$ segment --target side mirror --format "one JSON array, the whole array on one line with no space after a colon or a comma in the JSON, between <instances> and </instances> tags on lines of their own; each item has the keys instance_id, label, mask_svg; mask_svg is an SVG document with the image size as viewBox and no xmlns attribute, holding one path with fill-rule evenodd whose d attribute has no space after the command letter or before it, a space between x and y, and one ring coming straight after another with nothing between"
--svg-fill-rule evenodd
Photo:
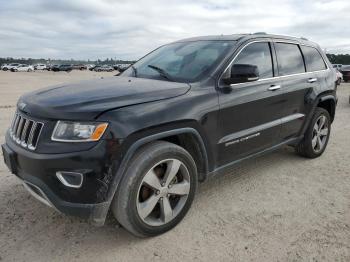
<instances>
[{"instance_id":1,"label":"side mirror","mask_svg":"<svg viewBox=\"0 0 350 262\"><path fill-rule=\"evenodd\" d=\"M256 81L259 79L259 71L257 66L248 64L234 64L231 68L230 76L226 78L223 79L224 83L228 85L233 84Z\"/></svg>"}]
</instances>

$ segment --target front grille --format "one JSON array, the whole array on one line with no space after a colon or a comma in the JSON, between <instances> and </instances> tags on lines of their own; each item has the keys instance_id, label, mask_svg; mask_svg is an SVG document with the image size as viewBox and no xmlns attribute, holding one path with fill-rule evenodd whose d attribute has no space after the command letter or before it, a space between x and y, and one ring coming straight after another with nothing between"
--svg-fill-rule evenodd
<instances>
[{"instance_id":1,"label":"front grille","mask_svg":"<svg viewBox=\"0 0 350 262\"><path fill-rule=\"evenodd\" d=\"M40 134L44 124L25 117L17 112L12 122L10 129L10 135L11 137L15 142L23 147L27 148L30 150L35 150L36 147L39 140Z\"/></svg>"}]
</instances>

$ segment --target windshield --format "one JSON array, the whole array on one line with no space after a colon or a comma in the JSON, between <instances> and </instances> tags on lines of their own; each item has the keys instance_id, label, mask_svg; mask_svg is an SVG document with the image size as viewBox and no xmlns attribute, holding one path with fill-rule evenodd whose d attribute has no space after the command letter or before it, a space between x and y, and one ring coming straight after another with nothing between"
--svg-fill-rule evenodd
<instances>
[{"instance_id":1,"label":"windshield","mask_svg":"<svg viewBox=\"0 0 350 262\"><path fill-rule=\"evenodd\" d=\"M235 41L193 41L191 42L181 42L169 44L161 47L152 52L140 60L127 70L123 75L133 76L143 78L148 78L180 82L194 82L201 79L214 69L217 64L225 57L235 44Z\"/></svg>"}]
</instances>

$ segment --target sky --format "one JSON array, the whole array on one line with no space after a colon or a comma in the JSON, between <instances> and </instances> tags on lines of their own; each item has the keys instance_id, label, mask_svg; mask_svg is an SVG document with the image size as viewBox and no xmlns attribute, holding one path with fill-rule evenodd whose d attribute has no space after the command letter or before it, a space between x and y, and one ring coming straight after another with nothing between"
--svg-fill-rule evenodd
<instances>
[{"instance_id":1,"label":"sky","mask_svg":"<svg viewBox=\"0 0 350 262\"><path fill-rule=\"evenodd\" d=\"M158 46L184 38L203 35L212 35L263 32L295 36L302 36L316 42L330 53L350 53L350 0L263 0L257 1L237 0L233 1L223 0L162 0L151 0L147 1L139 0L120 1L112 0L0 0L0 57L22 57L62 59L98 59L113 58L131 60L138 59Z\"/></svg>"}]
</instances>

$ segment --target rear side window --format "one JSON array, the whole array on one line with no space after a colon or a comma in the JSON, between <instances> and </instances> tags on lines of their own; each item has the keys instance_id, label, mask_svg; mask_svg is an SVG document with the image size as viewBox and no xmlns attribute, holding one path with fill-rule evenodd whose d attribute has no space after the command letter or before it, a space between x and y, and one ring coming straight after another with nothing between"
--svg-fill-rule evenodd
<instances>
[{"instance_id":1,"label":"rear side window","mask_svg":"<svg viewBox=\"0 0 350 262\"><path fill-rule=\"evenodd\" d=\"M305 72L305 68L303 58L299 48L298 45L294 44L282 43L276 43L275 45L276 49L278 64L279 74L282 75L289 75L294 74L303 73Z\"/></svg>"},{"instance_id":2,"label":"rear side window","mask_svg":"<svg viewBox=\"0 0 350 262\"><path fill-rule=\"evenodd\" d=\"M259 78L261 79L266 78L273 77L273 71L272 60L269 43L267 42L256 42L258 43L253 43L244 48L234 61L234 65L236 64L240 64L253 65L257 66L259 73Z\"/></svg>"},{"instance_id":3,"label":"rear side window","mask_svg":"<svg viewBox=\"0 0 350 262\"><path fill-rule=\"evenodd\" d=\"M325 63L318 50L312 47L304 46L301 47L301 48L304 55L306 67L307 71L317 71L324 70L327 68Z\"/></svg>"}]
</instances>

